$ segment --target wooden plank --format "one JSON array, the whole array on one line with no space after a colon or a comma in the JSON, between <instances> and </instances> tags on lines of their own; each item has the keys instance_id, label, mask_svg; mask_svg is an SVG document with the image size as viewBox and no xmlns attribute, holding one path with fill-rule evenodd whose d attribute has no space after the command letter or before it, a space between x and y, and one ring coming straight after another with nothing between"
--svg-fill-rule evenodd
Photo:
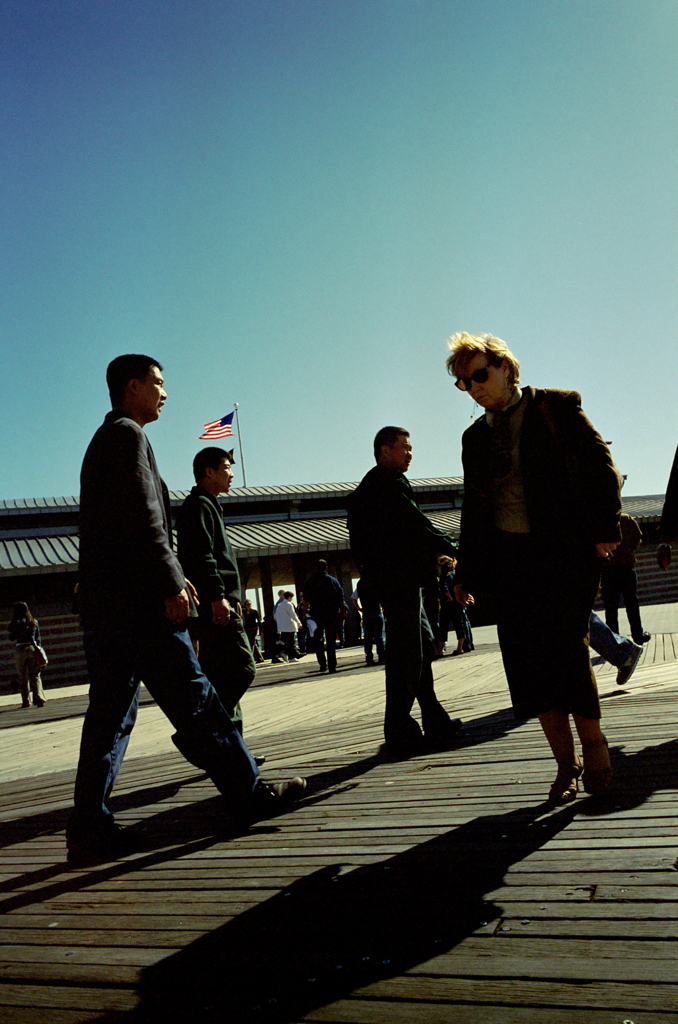
<instances>
[{"instance_id":1,"label":"wooden plank","mask_svg":"<svg viewBox=\"0 0 678 1024\"><path fill-rule=\"evenodd\" d=\"M10 963L0 962L0 981L3 986L10 982L21 984L81 986L93 985L108 986L114 972L116 985L124 986L136 992L142 980L142 968L117 963L113 968L102 956L100 964L82 964L72 961L47 962L17 961ZM0 988L0 1007L4 997Z\"/></svg>"},{"instance_id":2,"label":"wooden plank","mask_svg":"<svg viewBox=\"0 0 678 1024\"><path fill-rule=\"evenodd\" d=\"M92 1012L89 1008L67 1010L51 1007L49 1011L49 1019L44 1018L39 1024L92 1024ZM32 1006L18 1007L2 1006L2 1024L36 1024L40 1019ZM109 1011L106 1016L106 1024L114 1024L118 1021L123 1024L128 1014L122 1012Z\"/></svg>"},{"instance_id":3,"label":"wooden plank","mask_svg":"<svg viewBox=\"0 0 678 1024\"><path fill-rule=\"evenodd\" d=\"M653 957L650 965L647 954L632 956L633 950L620 943L597 943L599 948L604 945L609 955L595 953L595 944L590 943L594 950L586 956L578 948L580 944L565 940L561 943L556 940L535 940L514 950L505 943L481 942L476 936L464 940L455 949L424 962L405 972L432 976L477 978L481 983L487 978L535 979L551 982L555 980L582 982L632 982L646 985L650 979L654 984L676 984L676 960L664 946L664 956ZM556 950L557 960L550 959L548 953ZM543 948L546 955L539 955Z\"/></svg>"},{"instance_id":4,"label":"wooden plank","mask_svg":"<svg viewBox=\"0 0 678 1024\"><path fill-rule=\"evenodd\" d=\"M543 1008L511 1006L509 1019L506 1006L494 1006L484 1002L478 1002L471 1005L444 1003L440 1004L412 1002L361 1001L345 999L318 1008L301 1017L296 1018L295 1024L374 1024L445 1024L502 1024L527 1024L573 1024L572 1010L551 1007ZM576 1024L620 1024L619 1011L602 1009L577 1009ZM674 1024L678 1019L678 1014L662 1010L659 1014L644 1012L641 1024Z\"/></svg>"},{"instance_id":5,"label":"wooden plank","mask_svg":"<svg viewBox=\"0 0 678 1024\"><path fill-rule=\"evenodd\" d=\"M457 977L429 977L408 972L406 975L373 983L353 990L352 999L412 1001L434 1003L473 1003L480 999L484 1003L509 1007L518 1006L569 1007L576 1012L583 1008L592 1009L617 1010L622 1019L632 1013L650 1011L656 1013L671 1011L678 1016L678 983L664 983L651 986L614 982L588 982L579 984L564 984L556 980L538 981L506 977L498 980L486 978L481 981Z\"/></svg>"},{"instance_id":6,"label":"wooden plank","mask_svg":"<svg viewBox=\"0 0 678 1024\"><path fill-rule=\"evenodd\" d=\"M158 948L148 944L142 948L97 947L73 946L65 945L61 947L17 944L0 946L0 963L5 972L11 971L12 967L18 965L46 965L57 970L60 964L65 971L74 964L95 966L105 964L110 971L131 967L138 970L156 963L168 955L168 948Z\"/></svg>"},{"instance_id":7,"label":"wooden plank","mask_svg":"<svg viewBox=\"0 0 678 1024\"><path fill-rule=\"evenodd\" d=\"M38 946L57 946L68 944L69 948L80 946L122 947L129 946L143 947L150 945L156 947L177 948L201 938L205 933L205 929L175 929L147 930L139 928L110 928L100 932L93 928L71 928L60 931L46 929L24 930L9 934L7 939L13 939L11 944L16 945L18 940Z\"/></svg>"},{"instance_id":8,"label":"wooden plank","mask_svg":"<svg viewBox=\"0 0 678 1024\"><path fill-rule=\"evenodd\" d=\"M89 988L82 986L71 988L63 985L55 986L13 984L5 981L0 989L0 1006L32 1007L40 1012L55 1009L86 1009L97 1012L119 1011L132 1009L138 1004L138 997L133 990L115 988L104 986Z\"/></svg>"}]
</instances>

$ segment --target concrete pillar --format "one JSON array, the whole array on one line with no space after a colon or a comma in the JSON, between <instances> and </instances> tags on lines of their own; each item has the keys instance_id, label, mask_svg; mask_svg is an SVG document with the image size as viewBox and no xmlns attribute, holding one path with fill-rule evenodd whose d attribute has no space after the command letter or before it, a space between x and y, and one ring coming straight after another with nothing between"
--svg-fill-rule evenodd
<instances>
[{"instance_id":1,"label":"concrete pillar","mask_svg":"<svg viewBox=\"0 0 678 1024\"><path fill-rule=\"evenodd\" d=\"M277 632L273 616L273 609L274 603L270 556L260 556L258 560L263 600L264 612L261 633L263 638L264 652L264 657L271 658L275 651Z\"/></svg>"}]
</instances>

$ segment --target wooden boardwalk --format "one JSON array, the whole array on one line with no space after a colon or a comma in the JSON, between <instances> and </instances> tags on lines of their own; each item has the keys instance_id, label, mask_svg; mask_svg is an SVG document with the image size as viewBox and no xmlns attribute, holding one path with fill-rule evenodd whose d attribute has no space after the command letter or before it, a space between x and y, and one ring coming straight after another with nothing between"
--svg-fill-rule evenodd
<instances>
[{"instance_id":1,"label":"wooden boardwalk","mask_svg":"<svg viewBox=\"0 0 678 1024\"><path fill-rule=\"evenodd\" d=\"M117 819L137 832L144 849L122 861L80 871L65 865L64 827L72 792L74 752L85 696L71 690L31 713L0 706L2 841L0 845L0 1023L7 1024L80 1024L86 1022L209 1024L237 1022L354 1024L678 1024L678 661L678 634L658 633L627 687L618 689L608 665L597 670L617 780L609 799L580 796L574 805L550 812L542 803L555 771L537 724L513 722L496 643L482 643L474 654L435 663L440 698L466 722L461 748L393 764L379 759L384 674L364 667L358 650L342 652L337 676L320 676L311 663L265 667L245 700L246 732L253 750L267 754L266 777L277 779L301 772L309 778L308 796L295 810L236 835L219 816L219 800L210 782L172 751L168 726L153 704L144 705L113 801Z\"/></svg>"}]
</instances>

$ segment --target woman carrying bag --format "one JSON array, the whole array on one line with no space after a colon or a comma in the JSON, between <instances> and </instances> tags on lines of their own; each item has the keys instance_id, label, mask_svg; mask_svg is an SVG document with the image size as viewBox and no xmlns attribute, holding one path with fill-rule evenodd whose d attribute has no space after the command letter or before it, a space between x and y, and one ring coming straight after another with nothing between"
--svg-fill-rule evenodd
<instances>
[{"instance_id":1,"label":"woman carrying bag","mask_svg":"<svg viewBox=\"0 0 678 1024\"><path fill-rule=\"evenodd\" d=\"M31 694L34 706L43 707L46 702L41 678L40 669L48 663L42 648L38 621L34 618L25 602L17 602L14 606L13 616L8 627L9 637L15 644L15 659L23 708L31 707Z\"/></svg>"}]
</instances>

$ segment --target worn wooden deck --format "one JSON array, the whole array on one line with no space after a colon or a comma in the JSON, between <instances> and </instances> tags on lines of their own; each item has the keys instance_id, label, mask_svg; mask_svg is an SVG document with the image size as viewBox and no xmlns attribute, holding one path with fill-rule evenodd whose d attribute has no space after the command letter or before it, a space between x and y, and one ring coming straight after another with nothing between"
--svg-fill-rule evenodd
<instances>
[{"instance_id":1,"label":"worn wooden deck","mask_svg":"<svg viewBox=\"0 0 678 1024\"><path fill-rule=\"evenodd\" d=\"M300 1022L438 1024L665 1024L678 1021L678 661L678 623L655 635L627 688L617 688L609 666L600 666L599 679L618 783L608 799L583 796L567 808L547 812L542 802L555 772L537 725L512 721L496 643L483 643L474 654L436 662L439 695L467 723L461 748L394 764L379 760L383 674L361 666L360 651L342 652L337 676L318 676L309 662L264 668L244 705L250 746L268 757L265 776L275 779L302 772L309 778L308 796L296 810L235 835L219 817L219 800L209 781L172 751L167 724L152 704L144 705L113 801L117 818L140 834L144 852L95 869L71 870L65 865L64 827L72 790L75 749L85 697L71 690L30 713L0 705L0 813L4 823L0 848L0 1021L4 1024L79 1024L86 1021L153 1022Z\"/></svg>"}]
</instances>

